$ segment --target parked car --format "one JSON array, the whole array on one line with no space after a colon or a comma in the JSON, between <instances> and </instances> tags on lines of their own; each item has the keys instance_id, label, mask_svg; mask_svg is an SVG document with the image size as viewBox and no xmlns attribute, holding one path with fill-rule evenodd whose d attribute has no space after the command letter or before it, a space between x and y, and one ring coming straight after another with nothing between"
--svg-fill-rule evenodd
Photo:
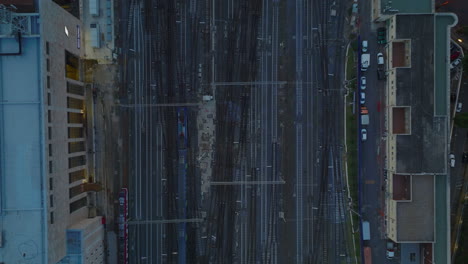
<instances>
[{"instance_id":1,"label":"parked car","mask_svg":"<svg viewBox=\"0 0 468 264\"><path fill-rule=\"evenodd\" d=\"M383 65L384 63L384 58L383 53L378 53L377 55L378 65Z\"/></svg>"},{"instance_id":2,"label":"parked car","mask_svg":"<svg viewBox=\"0 0 468 264\"><path fill-rule=\"evenodd\" d=\"M450 69L454 69L456 67L461 63L461 59L459 58L455 60L450 64Z\"/></svg>"},{"instance_id":3,"label":"parked car","mask_svg":"<svg viewBox=\"0 0 468 264\"><path fill-rule=\"evenodd\" d=\"M455 50L455 51L451 53L451 55L450 60L453 61L459 57L461 53L460 51Z\"/></svg>"},{"instance_id":4,"label":"parked car","mask_svg":"<svg viewBox=\"0 0 468 264\"><path fill-rule=\"evenodd\" d=\"M369 113L367 107L363 106L361 106L361 109L360 114L363 115L368 115Z\"/></svg>"},{"instance_id":5,"label":"parked car","mask_svg":"<svg viewBox=\"0 0 468 264\"><path fill-rule=\"evenodd\" d=\"M360 86L361 88L361 90L365 90L366 88L366 77L364 76L362 76L360 80L361 80Z\"/></svg>"},{"instance_id":6,"label":"parked car","mask_svg":"<svg viewBox=\"0 0 468 264\"><path fill-rule=\"evenodd\" d=\"M457 105L456 112L461 112L462 108L462 104L460 101Z\"/></svg>"},{"instance_id":7,"label":"parked car","mask_svg":"<svg viewBox=\"0 0 468 264\"><path fill-rule=\"evenodd\" d=\"M361 129L361 139L362 141L366 141L367 139L367 130L365 129Z\"/></svg>"},{"instance_id":8,"label":"parked car","mask_svg":"<svg viewBox=\"0 0 468 264\"><path fill-rule=\"evenodd\" d=\"M456 94L455 93L451 93L450 100L451 102L455 102L456 100Z\"/></svg>"},{"instance_id":9,"label":"parked car","mask_svg":"<svg viewBox=\"0 0 468 264\"><path fill-rule=\"evenodd\" d=\"M367 52L368 48L368 41L367 40L363 40L362 43L362 52Z\"/></svg>"},{"instance_id":10,"label":"parked car","mask_svg":"<svg viewBox=\"0 0 468 264\"><path fill-rule=\"evenodd\" d=\"M395 255L395 247L393 242L391 241L387 241L387 246L386 255L387 259L393 259Z\"/></svg>"},{"instance_id":11,"label":"parked car","mask_svg":"<svg viewBox=\"0 0 468 264\"><path fill-rule=\"evenodd\" d=\"M467 163L468 161L468 152L464 152L462 156L462 161L463 163Z\"/></svg>"},{"instance_id":12,"label":"parked car","mask_svg":"<svg viewBox=\"0 0 468 264\"><path fill-rule=\"evenodd\" d=\"M377 74L378 80L385 80L386 76L384 70L380 68L377 69Z\"/></svg>"},{"instance_id":13,"label":"parked car","mask_svg":"<svg viewBox=\"0 0 468 264\"><path fill-rule=\"evenodd\" d=\"M365 104L365 94L366 93L362 92L360 94L360 103L361 105Z\"/></svg>"},{"instance_id":14,"label":"parked car","mask_svg":"<svg viewBox=\"0 0 468 264\"><path fill-rule=\"evenodd\" d=\"M377 33L377 40L378 44L384 44L388 43L386 41L386 28L382 27L380 28L378 28Z\"/></svg>"},{"instance_id":15,"label":"parked car","mask_svg":"<svg viewBox=\"0 0 468 264\"><path fill-rule=\"evenodd\" d=\"M450 167L454 168L455 166L455 155L453 154L451 154L449 155Z\"/></svg>"}]
</instances>

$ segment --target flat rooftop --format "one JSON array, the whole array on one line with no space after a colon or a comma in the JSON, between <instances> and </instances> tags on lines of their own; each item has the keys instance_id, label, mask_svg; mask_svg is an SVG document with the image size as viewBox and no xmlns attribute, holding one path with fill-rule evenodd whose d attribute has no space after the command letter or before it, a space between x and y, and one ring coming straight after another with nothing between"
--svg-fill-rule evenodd
<instances>
[{"instance_id":1,"label":"flat rooftop","mask_svg":"<svg viewBox=\"0 0 468 264\"><path fill-rule=\"evenodd\" d=\"M409 14L428 13L432 13L434 7L433 0L420 0L416 1L400 0L381 0L381 12L384 14L406 13Z\"/></svg>"},{"instance_id":2,"label":"flat rooftop","mask_svg":"<svg viewBox=\"0 0 468 264\"><path fill-rule=\"evenodd\" d=\"M434 190L434 175L411 175L411 201L397 201L397 237L398 241L431 242L435 240L435 225Z\"/></svg>"},{"instance_id":3,"label":"flat rooftop","mask_svg":"<svg viewBox=\"0 0 468 264\"><path fill-rule=\"evenodd\" d=\"M410 39L411 51L411 68L396 68L396 105L410 107L411 113L409 122L411 122L411 130L409 135L398 135L396 141L397 164L395 172L404 174L419 173L430 173L439 174L446 173L446 164L447 121L446 116L436 116L436 109L434 66L434 26L435 16L431 14L425 15L396 15L396 39Z\"/></svg>"}]
</instances>

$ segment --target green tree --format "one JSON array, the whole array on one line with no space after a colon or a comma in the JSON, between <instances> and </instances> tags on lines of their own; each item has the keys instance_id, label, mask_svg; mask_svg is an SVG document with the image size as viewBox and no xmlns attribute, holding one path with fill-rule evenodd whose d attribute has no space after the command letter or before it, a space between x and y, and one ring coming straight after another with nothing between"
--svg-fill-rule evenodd
<instances>
[{"instance_id":1,"label":"green tree","mask_svg":"<svg viewBox=\"0 0 468 264\"><path fill-rule=\"evenodd\" d=\"M465 71L465 75L468 71L468 56L464 56L466 57L463 57L462 62L463 68L464 73Z\"/></svg>"},{"instance_id":2,"label":"green tree","mask_svg":"<svg viewBox=\"0 0 468 264\"><path fill-rule=\"evenodd\" d=\"M458 113L455 117L454 122L457 127L466 128L468 128L468 113Z\"/></svg>"}]
</instances>

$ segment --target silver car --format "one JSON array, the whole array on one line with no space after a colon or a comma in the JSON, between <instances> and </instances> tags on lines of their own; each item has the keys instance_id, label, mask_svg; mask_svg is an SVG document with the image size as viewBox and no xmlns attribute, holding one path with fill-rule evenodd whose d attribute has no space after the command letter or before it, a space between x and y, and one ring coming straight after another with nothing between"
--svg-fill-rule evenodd
<instances>
[{"instance_id":1,"label":"silver car","mask_svg":"<svg viewBox=\"0 0 468 264\"><path fill-rule=\"evenodd\" d=\"M367 139L367 130L365 129L361 129L361 139L362 141L366 141Z\"/></svg>"}]
</instances>

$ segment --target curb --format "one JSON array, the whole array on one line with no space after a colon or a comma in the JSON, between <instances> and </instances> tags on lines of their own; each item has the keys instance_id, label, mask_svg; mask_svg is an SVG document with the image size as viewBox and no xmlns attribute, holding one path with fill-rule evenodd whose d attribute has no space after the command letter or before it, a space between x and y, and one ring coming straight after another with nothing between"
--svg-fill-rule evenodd
<instances>
[{"instance_id":1,"label":"curb","mask_svg":"<svg viewBox=\"0 0 468 264\"><path fill-rule=\"evenodd\" d=\"M453 118L451 118L451 122L450 133L449 141L450 143L452 138L454 127L454 119L456 114L456 110L458 102L460 89L461 83L461 81L463 77L463 65L460 65L460 74L458 82L456 94L456 98L453 111ZM457 42L452 39L451 39L450 43L452 43L456 46L458 47L461 52L461 56L463 59L465 55L464 54L463 49Z\"/></svg>"}]
</instances>

